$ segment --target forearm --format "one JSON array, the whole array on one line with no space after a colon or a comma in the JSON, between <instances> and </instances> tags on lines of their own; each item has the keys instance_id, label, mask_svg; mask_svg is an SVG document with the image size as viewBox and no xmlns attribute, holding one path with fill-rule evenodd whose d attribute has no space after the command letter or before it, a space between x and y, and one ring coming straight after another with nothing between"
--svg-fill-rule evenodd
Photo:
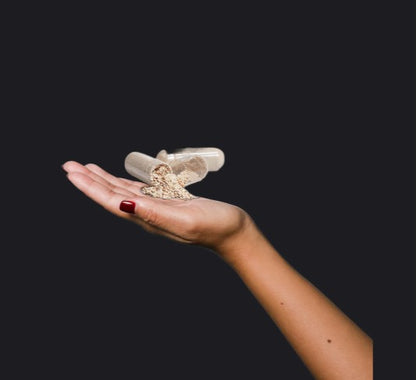
<instances>
[{"instance_id":1,"label":"forearm","mask_svg":"<svg viewBox=\"0 0 416 380\"><path fill-rule=\"evenodd\" d=\"M224 259L238 274L249 289L264 308L285 336L291 345L314 376L318 379L372 379L372 342L370 338L314 286L291 267L277 252L255 226L254 223L248 223L244 232L220 246L217 250Z\"/></svg>"}]
</instances>

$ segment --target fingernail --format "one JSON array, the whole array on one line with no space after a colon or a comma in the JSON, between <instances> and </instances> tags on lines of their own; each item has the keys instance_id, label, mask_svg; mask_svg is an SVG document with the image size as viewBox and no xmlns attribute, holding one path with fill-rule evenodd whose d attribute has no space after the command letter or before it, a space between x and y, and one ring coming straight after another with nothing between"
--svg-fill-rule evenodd
<instances>
[{"instance_id":1,"label":"fingernail","mask_svg":"<svg viewBox=\"0 0 416 380\"><path fill-rule=\"evenodd\" d=\"M131 201L122 201L119 206L120 210L125 212L134 214L135 207L135 203Z\"/></svg>"}]
</instances>

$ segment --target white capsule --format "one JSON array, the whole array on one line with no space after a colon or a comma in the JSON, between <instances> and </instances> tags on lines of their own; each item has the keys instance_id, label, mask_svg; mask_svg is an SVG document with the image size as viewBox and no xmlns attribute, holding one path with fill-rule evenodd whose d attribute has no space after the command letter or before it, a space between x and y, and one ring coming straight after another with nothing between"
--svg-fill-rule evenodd
<instances>
[{"instance_id":1,"label":"white capsule","mask_svg":"<svg viewBox=\"0 0 416 380\"><path fill-rule=\"evenodd\" d=\"M169 153L168 154L166 150L162 150L157 154L156 158L160 160L169 164L171 161L189 159L193 157L198 156L202 158L206 161L208 171L218 171L223 165L225 161L225 157L223 152L220 149L212 147L203 147L201 148L184 148L175 150L173 153Z\"/></svg>"},{"instance_id":2,"label":"white capsule","mask_svg":"<svg viewBox=\"0 0 416 380\"><path fill-rule=\"evenodd\" d=\"M165 167L166 173L172 173L171 167L166 163L158 159L139 152L131 152L126 156L124 164L126 170L129 174L143 182L144 182L150 185L152 184L152 174L154 170L160 167Z\"/></svg>"},{"instance_id":3,"label":"white capsule","mask_svg":"<svg viewBox=\"0 0 416 380\"><path fill-rule=\"evenodd\" d=\"M171 167L173 171L173 173L177 175L180 182L184 187L200 181L206 176L208 172L207 163L202 157L196 156L190 157L192 158L176 159L168 162Z\"/></svg>"}]
</instances>

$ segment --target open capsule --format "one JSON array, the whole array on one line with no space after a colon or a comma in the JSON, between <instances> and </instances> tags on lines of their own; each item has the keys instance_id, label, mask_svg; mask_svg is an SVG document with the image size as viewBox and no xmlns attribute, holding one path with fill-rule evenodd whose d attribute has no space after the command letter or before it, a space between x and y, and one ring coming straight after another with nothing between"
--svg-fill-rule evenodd
<instances>
[{"instance_id":1,"label":"open capsule","mask_svg":"<svg viewBox=\"0 0 416 380\"><path fill-rule=\"evenodd\" d=\"M172 169L170 165L158 159L139 152L131 152L126 156L124 164L126 171L132 176L149 185L153 184L152 179L152 174L155 170L160 168L166 173L172 173Z\"/></svg>"}]
</instances>

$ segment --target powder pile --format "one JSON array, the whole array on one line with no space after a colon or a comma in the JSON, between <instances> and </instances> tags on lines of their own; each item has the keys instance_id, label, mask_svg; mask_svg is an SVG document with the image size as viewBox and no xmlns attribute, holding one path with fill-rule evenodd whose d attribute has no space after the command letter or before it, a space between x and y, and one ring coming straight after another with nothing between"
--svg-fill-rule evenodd
<instances>
[{"instance_id":1,"label":"powder pile","mask_svg":"<svg viewBox=\"0 0 416 380\"><path fill-rule=\"evenodd\" d=\"M185 170L177 175L172 172L171 168L164 165L160 165L151 171L151 179L152 185L146 186L141 189L142 193L153 197L165 199L192 199L196 198L183 187L189 180L189 178L196 174L190 171Z\"/></svg>"}]
</instances>

